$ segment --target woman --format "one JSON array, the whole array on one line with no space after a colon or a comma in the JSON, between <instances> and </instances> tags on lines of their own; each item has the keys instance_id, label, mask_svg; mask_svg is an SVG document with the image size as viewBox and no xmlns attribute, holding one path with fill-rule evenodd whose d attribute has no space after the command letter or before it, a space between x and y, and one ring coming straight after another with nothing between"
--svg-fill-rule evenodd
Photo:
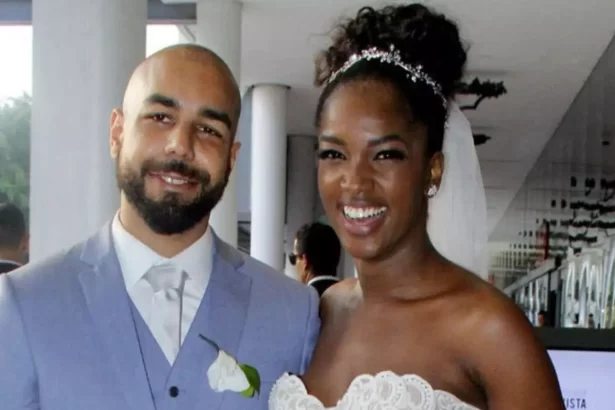
<instances>
[{"instance_id":1,"label":"woman","mask_svg":"<svg viewBox=\"0 0 615 410\"><path fill-rule=\"evenodd\" d=\"M359 280L340 282L324 295L321 310L323 329L310 366L301 379L290 374L282 377L271 392L270 408L274 410L323 409L456 410L564 410L561 394L550 360L523 314L508 299L476 275L446 260L434 248L427 233L428 199L438 194L445 164L442 148L445 125L455 84L461 79L466 58L455 23L421 5L391 6L378 11L364 7L354 19L341 26L332 44L317 63L317 83L325 85L317 110L317 127L319 131L319 190L327 214L347 251L354 257Z\"/></svg>"}]
</instances>

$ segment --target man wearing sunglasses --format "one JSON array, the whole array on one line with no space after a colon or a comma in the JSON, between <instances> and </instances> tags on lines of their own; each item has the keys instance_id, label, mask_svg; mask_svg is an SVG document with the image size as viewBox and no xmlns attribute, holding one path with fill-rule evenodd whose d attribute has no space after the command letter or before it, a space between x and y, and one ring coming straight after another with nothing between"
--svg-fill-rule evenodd
<instances>
[{"instance_id":1,"label":"man wearing sunglasses","mask_svg":"<svg viewBox=\"0 0 615 410\"><path fill-rule=\"evenodd\" d=\"M295 237L293 253L289 254L289 260L292 265L296 266L298 278L302 283L314 287L318 292L322 296L327 289L339 281L336 273L341 254L341 244L335 232L330 226L317 222L304 225L298 230Z\"/></svg>"}]
</instances>

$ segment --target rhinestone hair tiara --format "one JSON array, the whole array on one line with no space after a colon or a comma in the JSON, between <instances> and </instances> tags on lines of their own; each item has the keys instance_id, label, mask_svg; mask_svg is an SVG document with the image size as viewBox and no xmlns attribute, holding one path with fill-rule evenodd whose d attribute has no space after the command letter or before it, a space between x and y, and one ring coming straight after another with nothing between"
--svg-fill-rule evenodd
<instances>
[{"instance_id":1,"label":"rhinestone hair tiara","mask_svg":"<svg viewBox=\"0 0 615 410\"><path fill-rule=\"evenodd\" d=\"M430 87L435 95L441 99L444 107L446 110L448 105L447 98L443 95L440 84L431 78L423 69L422 65L413 65L403 62L399 51L391 44L388 51L383 50L376 47L365 49L358 53L351 55L341 68L331 74L328 80L328 84L332 83L335 79L359 62L364 61L376 60L384 64L392 64L406 71L406 77L410 79L413 83L421 82Z\"/></svg>"}]
</instances>

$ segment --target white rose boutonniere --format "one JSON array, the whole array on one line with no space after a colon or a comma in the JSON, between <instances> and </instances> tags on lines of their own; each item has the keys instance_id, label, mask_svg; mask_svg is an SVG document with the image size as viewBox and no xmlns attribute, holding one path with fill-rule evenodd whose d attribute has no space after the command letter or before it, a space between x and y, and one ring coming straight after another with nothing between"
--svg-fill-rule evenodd
<instances>
[{"instance_id":1,"label":"white rose boutonniere","mask_svg":"<svg viewBox=\"0 0 615 410\"><path fill-rule=\"evenodd\" d=\"M214 342L202 335L198 335L205 341L217 350L218 355L216 359L207 371L207 375L209 384L212 389L217 392L231 391L239 393L245 397L251 398L256 394L260 394L260 387L261 383L259 373L255 368L245 364L238 363L236 359L220 348Z\"/></svg>"}]
</instances>

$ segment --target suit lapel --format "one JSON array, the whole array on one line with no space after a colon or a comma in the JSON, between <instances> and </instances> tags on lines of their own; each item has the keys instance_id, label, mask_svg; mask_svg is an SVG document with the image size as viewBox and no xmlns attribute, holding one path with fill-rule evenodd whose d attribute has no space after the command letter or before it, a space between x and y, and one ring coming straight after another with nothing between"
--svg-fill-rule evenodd
<instances>
[{"instance_id":1,"label":"suit lapel","mask_svg":"<svg viewBox=\"0 0 615 410\"><path fill-rule=\"evenodd\" d=\"M204 404L209 409L218 409L224 394L215 392L209 388L206 372L217 357L217 352L198 336L203 335L214 342L222 349L233 356L237 354L250 302L251 278L237 269L244 261L236 250L227 248L227 245L216 239L213 268L208 288L174 366L171 381L179 386L186 386L186 394L191 395L188 399L189 408L201 408Z\"/></svg>"},{"instance_id":2,"label":"suit lapel","mask_svg":"<svg viewBox=\"0 0 615 410\"><path fill-rule=\"evenodd\" d=\"M116 381L116 386L123 391L126 400L132 410L154 410L155 408L131 311L129 296L126 290L118 260L113 248L110 225L108 225L96 236L86 242L81 259L92 267L81 273L80 280L84 295L95 326L99 329L99 336L103 341L109 356L110 362L115 371Z\"/></svg>"}]
</instances>

